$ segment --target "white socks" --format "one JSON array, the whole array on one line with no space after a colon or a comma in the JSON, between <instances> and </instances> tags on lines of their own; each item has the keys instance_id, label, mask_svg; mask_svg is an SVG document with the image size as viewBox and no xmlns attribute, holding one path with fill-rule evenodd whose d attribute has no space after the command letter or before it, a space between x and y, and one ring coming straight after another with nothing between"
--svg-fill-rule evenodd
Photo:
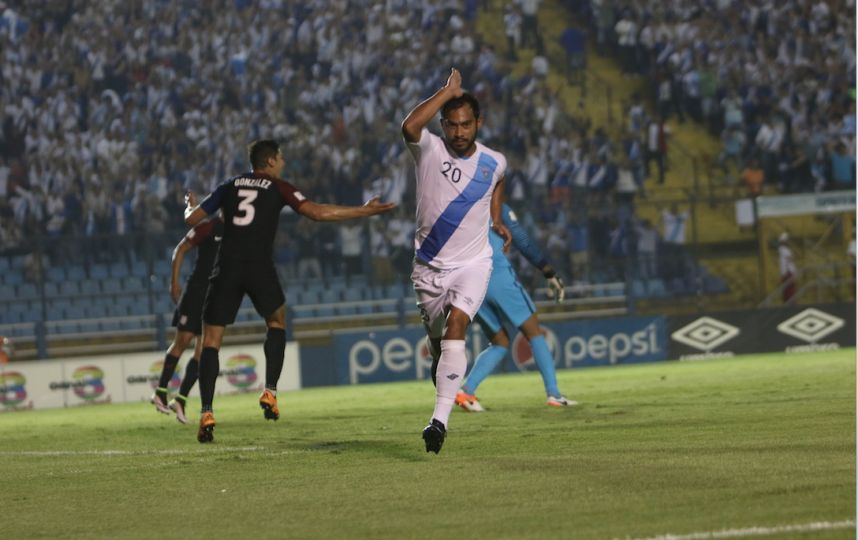
<instances>
[{"instance_id":1,"label":"white socks","mask_svg":"<svg viewBox=\"0 0 858 540\"><path fill-rule=\"evenodd\" d=\"M441 354L436 373L436 399L433 417L443 423L446 427L452 410L457 392L464 378L467 367L467 358L464 340L441 340Z\"/></svg>"}]
</instances>

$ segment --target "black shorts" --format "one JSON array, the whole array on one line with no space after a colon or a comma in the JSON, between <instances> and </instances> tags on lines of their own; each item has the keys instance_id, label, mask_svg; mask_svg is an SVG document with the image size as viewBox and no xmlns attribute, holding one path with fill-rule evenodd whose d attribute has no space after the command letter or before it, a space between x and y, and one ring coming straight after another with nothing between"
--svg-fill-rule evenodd
<instances>
[{"instance_id":1,"label":"black shorts","mask_svg":"<svg viewBox=\"0 0 858 540\"><path fill-rule=\"evenodd\" d=\"M225 326L234 322L238 310L245 294L249 296L256 310L265 320L286 302L273 262L267 261L262 262L233 260L224 258L219 261L213 273L204 306L204 320L206 324L221 326Z\"/></svg>"},{"instance_id":2,"label":"black shorts","mask_svg":"<svg viewBox=\"0 0 858 540\"><path fill-rule=\"evenodd\" d=\"M172 325L180 331L190 332L197 336L201 335L202 331L202 313L208 287L208 282L188 282L186 285L173 316Z\"/></svg>"}]
</instances>

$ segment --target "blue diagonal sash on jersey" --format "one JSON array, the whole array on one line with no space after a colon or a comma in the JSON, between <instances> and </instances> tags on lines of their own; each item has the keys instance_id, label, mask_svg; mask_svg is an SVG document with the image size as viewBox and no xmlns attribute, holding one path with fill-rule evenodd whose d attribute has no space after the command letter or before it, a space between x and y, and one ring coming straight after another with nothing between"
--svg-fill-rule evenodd
<instances>
[{"instance_id":1,"label":"blue diagonal sash on jersey","mask_svg":"<svg viewBox=\"0 0 858 540\"><path fill-rule=\"evenodd\" d=\"M481 153L476 168L476 174L462 192L443 211L416 253L417 257L427 263L431 262L437 255L456 230L468 212L485 194L492 185L492 178L497 165L497 161L485 153Z\"/></svg>"}]
</instances>

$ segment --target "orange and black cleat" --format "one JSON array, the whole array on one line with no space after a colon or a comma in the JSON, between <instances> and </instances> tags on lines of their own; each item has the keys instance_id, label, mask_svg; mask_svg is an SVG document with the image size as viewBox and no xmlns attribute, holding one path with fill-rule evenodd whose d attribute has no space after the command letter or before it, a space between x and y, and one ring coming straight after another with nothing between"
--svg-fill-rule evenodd
<instances>
[{"instance_id":1,"label":"orange and black cleat","mask_svg":"<svg viewBox=\"0 0 858 540\"><path fill-rule=\"evenodd\" d=\"M199 428L197 438L200 443L213 442L213 431L216 425L216 422L212 412L208 411L201 414Z\"/></svg>"},{"instance_id":2,"label":"orange and black cleat","mask_svg":"<svg viewBox=\"0 0 858 540\"><path fill-rule=\"evenodd\" d=\"M279 409L277 405L277 398L269 389L265 389L259 399L259 406L263 409L265 418L268 420L278 420L280 416Z\"/></svg>"}]
</instances>

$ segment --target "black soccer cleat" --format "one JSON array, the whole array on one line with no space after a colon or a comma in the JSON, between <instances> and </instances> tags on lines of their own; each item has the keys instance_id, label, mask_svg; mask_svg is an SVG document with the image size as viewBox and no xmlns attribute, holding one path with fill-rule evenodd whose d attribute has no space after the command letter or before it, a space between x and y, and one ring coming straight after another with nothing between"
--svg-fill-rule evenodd
<instances>
[{"instance_id":1,"label":"black soccer cleat","mask_svg":"<svg viewBox=\"0 0 858 540\"><path fill-rule=\"evenodd\" d=\"M422 431L422 436L426 446L426 453L431 451L437 454L439 453L446 437L446 429L443 423L433 418L430 424Z\"/></svg>"}]
</instances>

